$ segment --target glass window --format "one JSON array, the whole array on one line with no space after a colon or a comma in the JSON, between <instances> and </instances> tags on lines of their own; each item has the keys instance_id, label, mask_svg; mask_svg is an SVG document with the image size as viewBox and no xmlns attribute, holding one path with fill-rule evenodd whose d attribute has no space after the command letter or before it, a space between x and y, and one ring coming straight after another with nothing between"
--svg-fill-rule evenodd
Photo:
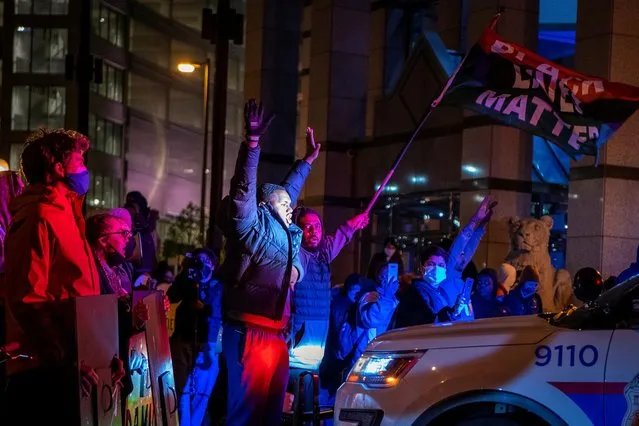
<instances>
[{"instance_id":1,"label":"glass window","mask_svg":"<svg viewBox=\"0 0 639 426\"><path fill-rule=\"evenodd\" d=\"M140 58L153 63L163 68L168 68L169 64L170 50L170 38L166 37L163 33L159 32L136 21L130 20L130 50L132 54Z\"/></svg>"},{"instance_id":2,"label":"glass window","mask_svg":"<svg viewBox=\"0 0 639 426\"><path fill-rule=\"evenodd\" d=\"M171 7L171 0L138 0L138 3L142 4L161 15L166 17L170 17ZM200 14L201 12L201 1L196 1L200 8ZM192 2L193 4L193 0L189 0Z\"/></svg>"},{"instance_id":3,"label":"glass window","mask_svg":"<svg viewBox=\"0 0 639 426\"><path fill-rule=\"evenodd\" d=\"M233 114L233 110L229 108L227 108L226 121L226 134L229 135L236 135L237 129L237 115Z\"/></svg>"},{"instance_id":4,"label":"glass window","mask_svg":"<svg viewBox=\"0 0 639 426\"><path fill-rule=\"evenodd\" d=\"M89 136L91 140L91 145L93 149L118 157L122 155L124 139L123 126L100 117L91 114L89 120Z\"/></svg>"},{"instance_id":5,"label":"glass window","mask_svg":"<svg viewBox=\"0 0 639 426\"><path fill-rule=\"evenodd\" d=\"M14 41L13 66L14 72L23 73L56 74L63 74L65 70L65 58L67 50L67 30L58 28L34 28L19 26L15 30Z\"/></svg>"},{"instance_id":6,"label":"glass window","mask_svg":"<svg viewBox=\"0 0 639 426\"><path fill-rule=\"evenodd\" d=\"M233 58L229 58L228 71L228 88L232 90L239 90L239 63L237 59Z\"/></svg>"},{"instance_id":7,"label":"glass window","mask_svg":"<svg viewBox=\"0 0 639 426\"><path fill-rule=\"evenodd\" d=\"M40 128L64 128L66 91L64 87L44 86L14 86L12 96L12 121L11 130L36 130Z\"/></svg>"},{"instance_id":8,"label":"glass window","mask_svg":"<svg viewBox=\"0 0 639 426\"><path fill-rule=\"evenodd\" d=\"M136 74L130 73L128 79L129 85L128 98L128 104L130 108L146 113L161 119L166 119L166 114L167 92L165 86L140 76Z\"/></svg>"},{"instance_id":9,"label":"glass window","mask_svg":"<svg viewBox=\"0 0 639 426\"><path fill-rule=\"evenodd\" d=\"M203 94L197 95L182 91L171 89L170 92L170 98L169 109L170 121L176 124L189 127L200 129L202 128L203 114Z\"/></svg>"},{"instance_id":10,"label":"glass window","mask_svg":"<svg viewBox=\"0 0 639 426\"><path fill-rule=\"evenodd\" d=\"M126 17L94 0L93 17L93 22L94 32L99 36L114 45L122 47L124 46L124 33Z\"/></svg>"},{"instance_id":11,"label":"glass window","mask_svg":"<svg viewBox=\"0 0 639 426\"><path fill-rule=\"evenodd\" d=\"M212 1L210 0L205 1L181 0L173 0L172 15L172 19L199 32L201 31L202 17L202 8L210 8L216 11L217 0ZM152 0L141 0L144 2L149 2Z\"/></svg>"},{"instance_id":12,"label":"glass window","mask_svg":"<svg viewBox=\"0 0 639 426\"><path fill-rule=\"evenodd\" d=\"M243 92L244 88L244 83L245 67L244 58L239 59L239 70L238 91Z\"/></svg>"},{"instance_id":13,"label":"glass window","mask_svg":"<svg viewBox=\"0 0 639 426\"><path fill-rule=\"evenodd\" d=\"M15 13L18 14L53 15L66 15L68 12L68 6L69 0L15 0Z\"/></svg>"},{"instance_id":14,"label":"glass window","mask_svg":"<svg viewBox=\"0 0 639 426\"><path fill-rule=\"evenodd\" d=\"M236 109L237 121L237 127L236 134L239 136L243 136L244 128L243 129L244 123L244 111L243 107Z\"/></svg>"},{"instance_id":15,"label":"glass window","mask_svg":"<svg viewBox=\"0 0 639 426\"><path fill-rule=\"evenodd\" d=\"M103 69L103 80L101 84L91 83L92 91L108 99L118 102L122 102L123 98L123 77L124 71L114 67L104 62Z\"/></svg>"},{"instance_id":16,"label":"glass window","mask_svg":"<svg viewBox=\"0 0 639 426\"><path fill-rule=\"evenodd\" d=\"M119 207L120 203L120 192L121 180L110 176L105 176L91 172L90 177L90 182L89 191L86 198L88 204L92 207L99 209L109 209Z\"/></svg>"}]
</instances>

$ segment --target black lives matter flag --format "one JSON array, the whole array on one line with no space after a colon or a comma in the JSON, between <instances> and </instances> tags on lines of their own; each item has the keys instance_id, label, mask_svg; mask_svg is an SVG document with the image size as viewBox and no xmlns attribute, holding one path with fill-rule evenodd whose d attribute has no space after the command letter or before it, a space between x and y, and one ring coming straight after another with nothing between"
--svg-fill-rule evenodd
<instances>
[{"instance_id":1,"label":"black lives matter flag","mask_svg":"<svg viewBox=\"0 0 639 426\"><path fill-rule=\"evenodd\" d=\"M585 155L597 156L599 149L613 134L639 107L639 88L624 84L610 82L597 77L588 76L554 63L520 46L503 40L490 26L482 35L479 41L475 44L450 81L442 98L436 100L433 105L437 105L441 101L446 104L462 106L481 114L490 116L506 124L535 134L555 143L575 159Z\"/></svg>"}]
</instances>

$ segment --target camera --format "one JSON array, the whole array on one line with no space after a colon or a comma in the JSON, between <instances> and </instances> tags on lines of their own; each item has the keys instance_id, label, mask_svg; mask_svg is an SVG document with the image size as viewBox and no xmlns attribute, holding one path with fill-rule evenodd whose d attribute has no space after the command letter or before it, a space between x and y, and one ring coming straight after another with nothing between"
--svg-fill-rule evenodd
<instances>
[{"instance_id":1,"label":"camera","mask_svg":"<svg viewBox=\"0 0 639 426\"><path fill-rule=\"evenodd\" d=\"M199 258L195 256L191 253L186 253L184 263L184 268L186 271L188 278L192 280L198 280L200 277L200 272L205 266L203 262Z\"/></svg>"}]
</instances>

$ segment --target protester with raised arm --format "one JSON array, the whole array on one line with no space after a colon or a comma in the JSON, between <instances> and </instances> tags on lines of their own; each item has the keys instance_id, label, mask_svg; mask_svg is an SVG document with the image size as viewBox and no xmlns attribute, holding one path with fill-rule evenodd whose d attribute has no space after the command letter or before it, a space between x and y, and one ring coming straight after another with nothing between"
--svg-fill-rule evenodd
<instances>
[{"instance_id":1,"label":"protester with raised arm","mask_svg":"<svg viewBox=\"0 0 639 426\"><path fill-rule=\"evenodd\" d=\"M296 261L303 233L292 221L291 198L283 186L268 183L257 188L257 170L260 153L260 140L273 119L265 118L262 106L252 99L245 106L245 123L246 139L240 148L226 206L226 216L223 223L226 240L225 260L222 266L224 324L222 340L223 354L228 367L228 388L227 425L274 425L280 423L288 375L288 350L282 334L290 316L289 290L303 275L303 269Z\"/></svg>"}]
</instances>

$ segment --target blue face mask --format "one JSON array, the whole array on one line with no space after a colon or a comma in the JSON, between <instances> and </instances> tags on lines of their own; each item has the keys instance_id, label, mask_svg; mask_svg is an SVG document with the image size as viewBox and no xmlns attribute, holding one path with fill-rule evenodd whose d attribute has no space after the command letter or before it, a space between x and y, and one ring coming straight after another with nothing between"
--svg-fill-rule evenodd
<instances>
[{"instance_id":1,"label":"blue face mask","mask_svg":"<svg viewBox=\"0 0 639 426\"><path fill-rule=\"evenodd\" d=\"M70 190L82 196L86 195L88 192L90 184L90 175L88 170L84 170L83 172L68 174L65 176L64 181Z\"/></svg>"}]
</instances>

